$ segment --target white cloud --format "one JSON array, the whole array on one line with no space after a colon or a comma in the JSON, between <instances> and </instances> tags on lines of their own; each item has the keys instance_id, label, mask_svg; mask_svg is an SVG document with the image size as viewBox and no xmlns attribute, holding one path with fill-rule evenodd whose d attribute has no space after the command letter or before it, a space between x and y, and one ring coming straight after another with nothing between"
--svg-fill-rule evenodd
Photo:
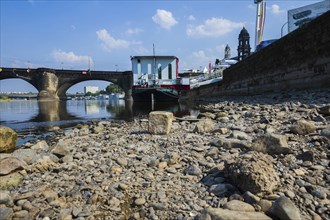
<instances>
[{"instance_id":1,"label":"white cloud","mask_svg":"<svg viewBox=\"0 0 330 220\"><path fill-rule=\"evenodd\" d=\"M139 28L130 28L125 32L130 35L138 34L142 32L143 32L143 30Z\"/></svg>"},{"instance_id":2,"label":"white cloud","mask_svg":"<svg viewBox=\"0 0 330 220\"><path fill-rule=\"evenodd\" d=\"M222 45L217 45L215 48L216 51L219 52L224 53L224 52L226 45L227 44L220 44Z\"/></svg>"},{"instance_id":3,"label":"white cloud","mask_svg":"<svg viewBox=\"0 0 330 220\"><path fill-rule=\"evenodd\" d=\"M192 21L196 20L196 19L193 15L189 15L187 19L187 20Z\"/></svg>"},{"instance_id":4,"label":"white cloud","mask_svg":"<svg viewBox=\"0 0 330 220\"><path fill-rule=\"evenodd\" d=\"M193 27L191 27L187 28L186 33L188 36L195 37L217 37L222 36L232 31L232 30L240 28L244 26L244 22L234 22L226 19L220 18L210 18L212 19L207 19L203 24Z\"/></svg>"},{"instance_id":5,"label":"white cloud","mask_svg":"<svg viewBox=\"0 0 330 220\"><path fill-rule=\"evenodd\" d=\"M192 53L191 56L187 57L187 60L189 60L190 66L186 66L183 68L194 68L203 70L205 68L203 67L208 67L209 62L213 63L211 52L207 52L203 50L199 50ZM190 65L193 64L193 66Z\"/></svg>"},{"instance_id":6,"label":"white cloud","mask_svg":"<svg viewBox=\"0 0 330 220\"><path fill-rule=\"evenodd\" d=\"M116 48L127 48L130 46L130 42L125 40L120 39L116 39L110 35L106 29L101 29L96 32L98 39L101 40L103 48L107 50L110 50Z\"/></svg>"},{"instance_id":7,"label":"white cloud","mask_svg":"<svg viewBox=\"0 0 330 220\"><path fill-rule=\"evenodd\" d=\"M254 9L254 11L256 7L254 5L250 4L248 6L249 9Z\"/></svg>"},{"instance_id":8,"label":"white cloud","mask_svg":"<svg viewBox=\"0 0 330 220\"><path fill-rule=\"evenodd\" d=\"M93 63L93 61L91 57L89 56L83 56L74 54L74 52L66 52L59 49L52 51L51 56L58 62L69 63L84 64Z\"/></svg>"},{"instance_id":9,"label":"white cloud","mask_svg":"<svg viewBox=\"0 0 330 220\"><path fill-rule=\"evenodd\" d=\"M157 9L157 12L152 18L153 21L158 24L163 28L169 30L176 24L178 23L170 11L163 10L161 9Z\"/></svg>"},{"instance_id":10,"label":"white cloud","mask_svg":"<svg viewBox=\"0 0 330 220\"><path fill-rule=\"evenodd\" d=\"M140 55L144 54L148 54L149 52L149 50L141 45L139 45L137 46L132 48L132 49L135 53Z\"/></svg>"},{"instance_id":11,"label":"white cloud","mask_svg":"<svg viewBox=\"0 0 330 220\"><path fill-rule=\"evenodd\" d=\"M279 5L274 4L270 6L272 7L270 8L271 12L271 13L275 14L279 14L285 11L281 9Z\"/></svg>"}]
</instances>

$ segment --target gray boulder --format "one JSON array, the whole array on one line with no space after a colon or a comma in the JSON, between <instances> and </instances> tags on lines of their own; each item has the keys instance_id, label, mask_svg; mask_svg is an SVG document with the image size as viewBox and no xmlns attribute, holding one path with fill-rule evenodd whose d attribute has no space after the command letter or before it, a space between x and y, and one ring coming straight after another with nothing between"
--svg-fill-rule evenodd
<instances>
[{"instance_id":1,"label":"gray boulder","mask_svg":"<svg viewBox=\"0 0 330 220\"><path fill-rule=\"evenodd\" d=\"M257 138L253 143L251 147L251 151L252 150L272 155L279 154L288 154L290 151L289 146L288 148L287 138L286 136L274 134L270 134L268 133Z\"/></svg>"},{"instance_id":2,"label":"gray boulder","mask_svg":"<svg viewBox=\"0 0 330 220\"><path fill-rule=\"evenodd\" d=\"M256 212L236 211L219 208L206 208L197 216L196 217L197 220L244 220L271 220L271 218L261 212Z\"/></svg>"},{"instance_id":3,"label":"gray boulder","mask_svg":"<svg viewBox=\"0 0 330 220\"><path fill-rule=\"evenodd\" d=\"M154 111L149 113L149 118L148 127L149 131L151 134L160 135L169 134L171 129L173 118L173 113L169 112L161 111Z\"/></svg>"},{"instance_id":4,"label":"gray boulder","mask_svg":"<svg viewBox=\"0 0 330 220\"><path fill-rule=\"evenodd\" d=\"M295 134L306 135L317 132L316 131L316 127L315 125L312 121L308 121L301 119L302 120L298 120L291 128L291 131Z\"/></svg>"},{"instance_id":5,"label":"gray boulder","mask_svg":"<svg viewBox=\"0 0 330 220\"><path fill-rule=\"evenodd\" d=\"M278 172L274 168L273 159L270 155L264 154L260 152L251 151L243 155L239 156L233 159L228 159L225 164L225 172L228 177L234 185L243 191L249 191L254 194L265 193L272 193L280 184L280 180Z\"/></svg>"},{"instance_id":6,"label":"gray boulder","mask_svg":"<svg viewBox=\"0 0 330 220\"><path fill-rule=\"evenodd\" d=\"M284 196L281 196L276 200L271 208L270 213L278 218L282 220L301 220L301 217L298 209L291 200Z\"/></svg>"}]
</instances>

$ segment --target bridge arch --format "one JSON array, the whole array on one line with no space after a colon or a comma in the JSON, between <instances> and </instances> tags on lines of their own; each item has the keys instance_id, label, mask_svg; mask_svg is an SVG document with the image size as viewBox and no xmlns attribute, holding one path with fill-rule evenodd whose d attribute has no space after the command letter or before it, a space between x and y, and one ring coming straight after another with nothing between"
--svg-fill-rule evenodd
<instances>
[{"instance_id":1,"label":"bridge arch","mask_svg":"<svg viewBox=\"0 0 330 220\"><path fill-rule=\"evenodd\" d=\"M6 88L8 87L3 85L6 85L8 82L8 85L11 85L11 88L14 84L14 89L13 87L10 92L23 92L22 89L23 88L29 91L23 91L26 92L30 92L34 93L39 92L38 88L34 84L27 80L20 78L4 78L0 79L0 84L1 88ZM15 91L13 91L13 89L17 90Z\"/></svg>"},{"instance_id":2,"label":"bridge arch","mask_svg":"<svg viewBox=\"0 0 330 220\"><path fill-rule=\"evenodd\" d=\"M67 98L66 95L67 91L74 86L80 83L82 83L88 81L102 81L112 83L118 85L124 92L124 88L122 88L122 85L118 84L116 80L112 80L106 79L108 80L92 79L86 79L84 80L75 80L68 82L65 83L60 86L57 91L57 94L60 99L63 100Z\"/></svg>"},{"instance_id":3,"label":"bridge arch","mask_svg":"<svg viewBox=\"0 0 330 220\"><path fill-rule=\"evenodd\" d=\"M122 88L125 93L125 100L132 100L132 95L133 75L132 71L125 71L121 72L117 71L95 71L73 70L60 70L45 68L32 69L16 68L0 68L0 80L10 78L21 78L26 81L33 85L39 91L38 98L40 100L54 100L65 99L66 97L65 92L72 86L80 82L91 80L100 80L112 82Z\"/></svg>"}]
</instances>

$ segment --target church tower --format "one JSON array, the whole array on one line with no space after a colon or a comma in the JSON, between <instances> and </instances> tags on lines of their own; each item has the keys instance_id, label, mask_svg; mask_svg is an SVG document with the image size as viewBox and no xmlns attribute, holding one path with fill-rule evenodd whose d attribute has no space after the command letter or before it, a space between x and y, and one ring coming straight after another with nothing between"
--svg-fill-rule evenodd
<instances>
[{"instance_id":1,"label":"church tower","mask_svg":"<svg viewBox=\"0 0 330 220\"><path fill-rule=\"evenodd\" d=\"M247 31L244 26L239 35L238 41L239 39L238 52L238 61L240 61L244 59L248 56L250 55L251 48L249 43L250 37L248 31Z\"/></svg>"},{"instance_id":2,"label":"church tower","mask_svg":"<svg viewBox=\"0 0 330 220\"><path fill-rule=\"evenodd\" d=\"M231 56L230 48L228 44L227 44L225 48L225 54L224 59L229 59Z\"/></svg>"}]
</instances>

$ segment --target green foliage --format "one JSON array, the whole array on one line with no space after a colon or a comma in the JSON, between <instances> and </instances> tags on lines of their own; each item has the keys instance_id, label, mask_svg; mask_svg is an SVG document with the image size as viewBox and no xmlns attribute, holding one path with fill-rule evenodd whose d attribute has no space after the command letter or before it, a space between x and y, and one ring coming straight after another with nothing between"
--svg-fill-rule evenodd
<instances>
[{"instance_id":1,"label":"green foliage","mask_svg":"<svg viewBox=\"0 0 330 220\"><path fill-rule=\"evenodd\" d=\"M5 101L11 100L9 97L4 95L0 95L0 100Z\"/></svg>"},{"instance_id":2,"label":"green foliage","mask_svg":"<svg viewBox=\"0 0 330 220\"><path fill-rule=\"evenodd\" d=\"M118 85L110 83L106 88L105 90L107 94L116 93L120 93L124 91L118 86Z\"/></svg>"},{"instance_id":3,"label":"green foliage","mask_svg":"<svg viewBox=\"0 0 330 220\"><path fill-rule=\"evenodd\" d=\"M98 92L94 93L88 92L84 95L86 96L99 96L100 94L99 90Z\"/></svg>"}]
</instances>

